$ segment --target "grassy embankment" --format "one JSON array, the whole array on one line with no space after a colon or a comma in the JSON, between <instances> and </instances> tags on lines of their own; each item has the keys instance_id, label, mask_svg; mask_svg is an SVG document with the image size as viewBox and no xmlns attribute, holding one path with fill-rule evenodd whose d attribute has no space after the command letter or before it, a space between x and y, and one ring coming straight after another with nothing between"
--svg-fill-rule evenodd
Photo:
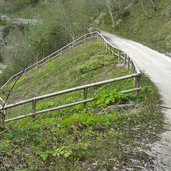
<instances>
[{"instance_id":1,"label":"grassy embankment","mask_svg":"<svg viewBox=\"0 0 171 171\"><path fill-rule=\"evenodd\" d=\"M162 114L153 106L159 102L159 97L155 88L149 80L143 76L142 79L142 92L137 96L133 93L129 95L123 95L118 91L130 88L133 84L133 80L129 80L112 84L96 89L90 89L89 96L96 92L96 101L88 105L88 111L81 106L50 113L42 116L36 116L36 119L33 123L31 118L9 123L5 125L5 129L0 132L0 166L1 170L58 170L109 170L113 169L118 170L128 168L140 169L140 167L146 165L151 167L151 158L144 152L148 147L146 144L156 139L156 134L162 126ZM109 55L104 46L98 42L92 42L85 45L80 45L57 60L52 61L45 66L30 72L21 78L10 97L9 102L14 102L36 96L76 86L111 78L125 75L132 72L119 65L116 57ZM38 104L37 110L39 110L80 99L82 99L82 92L79 92L57 98L53 98ZM114 111L105 110L105 107L112 104L131 103L136 103L136 108L127 110L123 109ZM10 117L25 113L30 110L28 106L24 108L19 108L7 111Z\"/></svg>"}]
</instances>

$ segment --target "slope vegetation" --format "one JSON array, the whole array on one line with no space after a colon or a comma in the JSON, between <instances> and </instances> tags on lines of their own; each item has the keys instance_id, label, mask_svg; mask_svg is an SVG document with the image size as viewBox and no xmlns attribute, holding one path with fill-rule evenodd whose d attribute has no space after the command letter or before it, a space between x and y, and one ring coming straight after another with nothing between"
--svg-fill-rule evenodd
<instances>
[{"instance_id":1,"label":"slope vegetation","mask_svg":"<svg viewBox=\"0 0 171 171\"><path fill-rule=\"evenodd\" d=\"M157 138L155 132L159 131L162 125L162 115L154 106L159 103L159 97L155 88L148 79L142 76L142 91L138 96L134 93L127 95L120 93L119 90L127 89L132 86L133 80L120 82L96 89L96 101L87 106L87 111L81 106L50 113L42 116L37 116L33 123L31 118L9 123L1 127L0 138L0 166L1 170L71 170L125 170L129 168L137 170L141 168L145 165L148 169L154 168L152 157L147 155L146 151L148 147L147 144ZM9 102L14 102L31 97L75 86L128 74L132 72L126 69L118 62L117 57L108 54L105 47L99 42L94 41L77 47L60 58L52 61L44 66L34 70L21 78L10 97ZM57 104L69 102L81 97L79 93L65 96L47 101L38 105L38 110L53 106ZM28 106L7 111L7 115L12 116L20 115L30 110ZM115 104L124 104L127 103L135 103L136 108L114 110L110 105ZM12 82L6 90L10 88L13 84ZM89 95L94 92L93 90Z\"/></svg>"}]
</instances>

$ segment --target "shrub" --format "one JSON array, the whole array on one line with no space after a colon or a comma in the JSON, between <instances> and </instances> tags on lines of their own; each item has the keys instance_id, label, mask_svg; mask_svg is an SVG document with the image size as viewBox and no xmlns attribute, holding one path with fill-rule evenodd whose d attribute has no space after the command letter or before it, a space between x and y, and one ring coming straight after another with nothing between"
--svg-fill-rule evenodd
<instances>
[{"instance_id":1,"label":"shrub","mask_svg":"<svg viewBox=\"0 0 171 171\"><path fill-rule=\"evenodd\" d=\"M103 107L109 105L114 104L118 103L116 104L124 103L128 100L128 96L127 95L122 93L123 92L119 92L115 90L104 89L102 90L101 91L97 93L96 98L96 103L99 107Z\"/></svg>"}]
</instances>

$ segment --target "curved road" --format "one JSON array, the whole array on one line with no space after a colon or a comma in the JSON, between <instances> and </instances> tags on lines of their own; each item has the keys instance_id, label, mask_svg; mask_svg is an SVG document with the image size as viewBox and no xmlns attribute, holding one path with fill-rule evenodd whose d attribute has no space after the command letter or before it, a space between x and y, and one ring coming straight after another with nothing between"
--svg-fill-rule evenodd
<instances>
[{"instance_id":1,"label":"curved road","mask_svg":"<svg viewBox=\"0 0 171 171\"><path fill-rule=\"evenodd\" d=\"M155 83L159 90L162 97L163 102L163 106L164 105L168 107L171 107L171 58L165 55L151 49L139 43L129 40L118 37L106 32L101 32L102 35L111 43L129 55L137 64L144 73L149 76L151 80ZM158 171L164 170L165 171L171 171L171 111L169 108L168 110L164 110L166 127L167 131L163 133L160 135L161 139L160 141L154 143L151 148L152 152L158 159L157 161L155 170Z\"/></svg>"}]
</instances>

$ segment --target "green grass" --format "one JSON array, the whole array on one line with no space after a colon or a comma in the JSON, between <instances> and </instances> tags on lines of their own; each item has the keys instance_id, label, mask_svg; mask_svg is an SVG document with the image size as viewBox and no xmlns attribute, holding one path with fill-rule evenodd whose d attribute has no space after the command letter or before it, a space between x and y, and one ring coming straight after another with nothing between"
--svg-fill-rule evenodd
<instances>
[{"instance_id":1,"label":"green grass","mask_svg":"<svg viewBox=\"0 0 171 171\"><path fill-rule=\"evenodd\" d=\"M158 103L158 96L155 89L152 87L147 79L143 79L143 86L148 85L148 87L144 88L142 91L143 102L137 104L140 105L137 110L106 111L99 115L97 108L89 107L88 111L84 111L83 108L69 109L59 112L54 112L50 115L36 117L36 119L33 123L31 119L26 119L16 122L12 122L6 125L4 130L0 132L0 140L1 160L0 165L2 170L8 170L9 168L14 169L14 167L27 170L43 170L47 168L51 170L86 170L91 167L94 170L110 170L115 167L117 170L129 168L137 169L144 164L151 164L151 158L141 151L135 151L135 147L140 147L145 150L147 150L146 143L150 143L156 139L156 135L155 132L158 132L162 126L162 114L154 106L154 104ZM133 163L134 159L138 161L138 164Z\"/></svg>"},{"instance_id":2,"label":"green grass","mask_svg":"<svg viewBox=\"0 0 171 171\"><path fill-rule=\"evenodd\" d=\"M100 87L90 89L88 97L92 97L95 91L96 100L87 106L87 110L84 109L82 105L75 107L53 112L36 117L35 121L29 118L6 124L5 127L0 127L0 166L1 170L21 170L25 171L34 170L58 170L62 171L93 170L125 170L129 169L136 170L146 166L150 170L154 170L155 166L153 157L147 155L144 151L148 150L148 145L157 139L157 134L162 130L163 116L156 106L160 102L160 98L154 85L143 74L141 82L142 90L138 96L133 93L128 95L124 95L119 91L133 87L133 79ZM109 55L104 46L98 42L93 42L82 45L67 53L62 57L57 60L52 61L46 65L27 74L20 79L11 95L8 103L13 103L25 99L81 85L115 77L126 75L132 72L121 67L117 68L117 58ZM165 15L170 2L166 0L164 4L162 1L157 2L157 12L154 16L147 3L145 7L153 16L150 18L146 18L138 1L135 1L131 8L131 15L123 18L121 24L114 29L110 27L110 18L105 18L105 22L100 27L109 31L141 42L162 51L170 51L170 21L169 17ZM37 106L37 110L41 110L82 99L82 92L78 92L55 98L38 102ZM38 19L40 13L45 11L37 6L34 9L29 7L24 10L18 11L18 16L28 17L32 13ZM15 109L7 110L7 116L12 117L31 112L31 108L28 104L23 107L19 107ZM132 102L136 104L136 108L109 110L106 109L109 105ZM13 85L11 83L6 91ZM37 8L41 11L36 12Z\"/></svg>"},{"instance_id":3,"label":"green grass","mask_svg":"<svg viewBox=\"0 0 171 171\"><path fill-rule=\"evenodd\" d=\"M75 49L61 57L52 61L46 65L28 73L28 75L22 76L22 78L18 81L16 86L11 96L10 100L11 102L20 100L20 99L32 97L39 95L73 87L89 83L111 78L125 75L131 72L122 68L115 67L117 61L116 57L109 55L105 48L101 43L98 42L88 43L88 44L77 47ZM18 93L21 95L18 98L14 97ZM13 84L13 83L9 85L9 89Z\"/></svg>"},{"instance_id":4,"label":"green grass","mask_svg":"<svg viewBox=\"0 0 171 171\"><path fill-rule=\"evenodd\" d=\"M62 171L69 170L73 171L78 170L111 170L113 169L118 170L130 168L137 170L145 164L153 168L151 164L152 159L142 151L148 148L147 144L151 143L157 138L156 133L160 131L162 127L162 113L154 106L160 102L157 90L149 80L143 74L141 83L142 87L142 91L138 96L134 93L127 95L120 93L120 90L128 89L133 86L133 79L111 84L96 88L89 89L88 97L92 97L95 93L96 100L87 106L87 111L82 105L38 116L34 121L30 118L8 123L4 127L0 127L0 166L1 170L23 170L27 171L32 170L58 170ZM94 41L77 47L63 56L50 62L50 63L23 76L18 82L13 92L10 97L9 102L14 102L23 99L81 85L132 73L133 72L117 65L117 57L109 55L104 45L96 41ZM82 92L78 92L59 97L42 101L37 104L37 110L42 110L48 108L82 99ZM12 117L30 112L32 108L25 104L25 107L13 109L7 111L7 116ZM107 110L110 105L116 104L132 103L136 103L136 108L125 109ZM141 151L135 151L135 147L141 147ZM8 88L12 86L11 83Z\"/></svg>"},{"instance_id":5,"label":"green grass","mask_svg":"<svg viewBox=\"0 0 171 171\"><path fill-rule=\"evenodd\" d=\"M25 75L23 75L17 83L10 96L7 103L12 103L33 97L55 92L73 87L104 80L126 75L133 72L122 67L117 67L117 63L118 61L117 57L110 55L107 51L104 45L97 41L93 41L95 42L90 42L85 45L81 45L72 50L71 52L67 52L65 55L54 60L44 66L34 70ZM42 101L37 103L37 110L41 110L45 109L49 107L55 107L55 106L73 102L83 99L83 92L81 91L76 92L57 97L51 98L47 100ZM7 117L12 117L24 114L31 112L31 105L26 105L23 107L18 107L14 109L9 109L8 112ZM112 84L111 83L109 87L112 89L123 90L128 89L133 87L133 79L120 82ZM90 88L88 92L88 97L92 97L93 95L99 88L103 88L104 86L97 88ZM9 90L13 84L12 82L6 89L5 91Z\"/></svg>"}]
</instances>

